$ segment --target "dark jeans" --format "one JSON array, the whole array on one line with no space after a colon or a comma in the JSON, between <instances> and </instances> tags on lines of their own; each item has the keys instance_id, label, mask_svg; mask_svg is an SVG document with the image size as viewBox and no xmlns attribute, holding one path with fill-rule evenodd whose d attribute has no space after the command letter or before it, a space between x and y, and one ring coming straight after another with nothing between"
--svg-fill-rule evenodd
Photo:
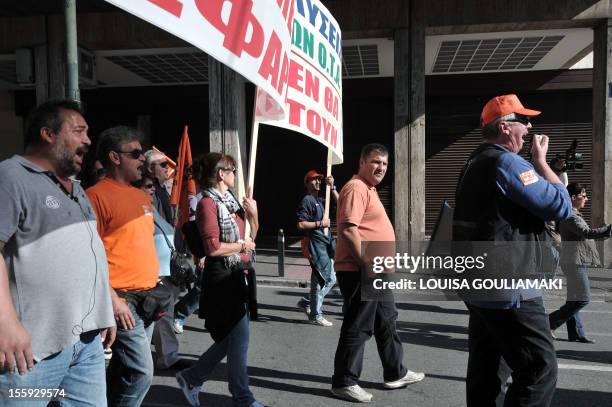
<instances>
[{"instance_id":1,"label":"dark jeans","mask_svg":"<svg viewBox=\"0 0 612 407\"><path fill-rule=\"evenodd\" d=\"M398 380L406 374L407 370L402 364L403 356L402 344L396 330L396 320L398 315L392 295L388 297L389 301L361 301L361 272L337 272L337 278L344 301L344 318L334 362L334 373L332 379L332 388L356 385L362 371L365 342L374 335L378 351L383 367L384 381L390 381Z\"/></svg>"},{"instance_id":2,"label":"dark jeans","mask_svg":"<svg viewBox=\"0 0 612 407\"><path fill-rule=\"evenodd\" d=\"M250 407L255 401L254 397L249 388L249 381L247 369L248 361L249 329L249 317L247 312L242 319L235 325L227 336L220 342L213 343L200 357L194 366L183 371L183 375L186 381L193 386L200 386L209 379L215 368L223 358L227 357L228 386L234 402L234 406L239 407Z\"/></svg>"},{"instance_id":3,"label":"dark jeans","mask_svg":"<svg viewBox=\"0 0 612 407\"><path fill-rule=\"evenodd\" d=\"M550 405L557 381L557 362L547 316L541 298L521 301L520 308L510 309L489 309L467 304L470 316L469 323L469 357L466 383L467 407L493 407L506 378L501 376L503 371L500 367L502 356L512 372L512 382L506 394L504 406L545 407Z\"/></svg>"},{"instance_id":4,"label":"dark jeans","mask_svg":"<svg viewBox=\"0 0 612 407\"><path fill-rule=\"evenodd\" d=\"M589 304L591 296L590 293L590 286L588 276L588 272L585 266L569 265L563 264L562 269L567 279L567 302L559 309L553 312L549 316L549 320L551 329L556 329L565 323L567 328L568 336L568 340L574 340L586 336L581 318L579 312L584 307Z\"/></svg>"},{"instance_id":5,"label":"dark jeans","mask_svg":"<svg viewBox=\"0 0 612 407\"><path fill-rule=\"evenodd\" d=\"M186 319L198 309L201 290L199 282L196 282L190 290L175 304L174 309L174 318L181 319Z\"/></svg>"},{"instance_id":6,"label":"dark jeans","mask_svg":"<svg viewBox=\"0 0 612 407\"><path fill-rule=\"evenodd\" d=\"M155 323L153 334L153 342L156 352L156 365L162 369L167 369L177 362L180 358L178 353L179 343L175 333L173 325L174 315L174 305L175 299L180 295L180 288L175 285L169 277L162 277L162 282L171 290L172 297L169 308L162 318Z\"/></svg>"}]
</instances>

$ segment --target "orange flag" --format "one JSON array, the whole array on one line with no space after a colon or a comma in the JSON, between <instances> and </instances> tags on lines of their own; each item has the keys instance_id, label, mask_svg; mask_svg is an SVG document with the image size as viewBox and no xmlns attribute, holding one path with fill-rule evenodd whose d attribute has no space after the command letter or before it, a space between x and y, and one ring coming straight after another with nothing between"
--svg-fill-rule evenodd
<instances>
[{"instance_id":1,"label":"orange flag","mask_svg":"<svg viewBox=\"0 0 612 407\"><path fill-rule=\"evenodd\" d=\"M192 177L191 167L192 165L192 157L188 133L188 127L185 125L179 149L176 170L170 200L170 205L178 208L176 227L180 229L189 218L189 196L196 196L196 190L195 182Z\"/></svg>"}]
</instances>

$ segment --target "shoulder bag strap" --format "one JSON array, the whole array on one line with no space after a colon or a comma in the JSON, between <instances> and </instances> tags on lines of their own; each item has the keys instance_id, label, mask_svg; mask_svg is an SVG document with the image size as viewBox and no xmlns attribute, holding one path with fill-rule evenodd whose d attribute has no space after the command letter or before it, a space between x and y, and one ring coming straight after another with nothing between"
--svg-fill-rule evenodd
<instances>
[{"instance_id":1,"label":"shoulder bag strap","mask_svg":"<svg viewBox=\"0 0 612 407\"><path fill-rule=\"evenodd\" d=\"M157 227L161 231L168 246L172 253L176 252L175 251L175 249L170 242L166 234L161 226L160 226L154 218L154 223Z\"/></svg>"}]
</instances>

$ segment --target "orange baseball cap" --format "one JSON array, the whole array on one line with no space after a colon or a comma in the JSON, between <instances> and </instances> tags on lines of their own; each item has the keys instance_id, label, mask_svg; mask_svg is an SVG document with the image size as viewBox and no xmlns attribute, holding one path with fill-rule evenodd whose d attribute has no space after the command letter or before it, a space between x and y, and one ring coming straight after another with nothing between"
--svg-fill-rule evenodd
<instances>
[{"instance_id":1,"label":"orange baseball cap","mask_svg":"<svg viewBox=\"0 0 612 407\"><path fill-rule=\"evenodd\" d=\"M314 170L311 170L307 172L304 177L304 183L306 184L310 179L317 178L324 178L324 175L321 174Z\"/></svg>"},{"instance_id":2,"label":"orange baseball cap","mask_svg":"<svg viewBox=\"0 0 612 407\"><path fill-rule=\"evenodd\" d=\"M540 114L540 111L525 108L515 94L509 94L495 97L487 102L483 109L481 116L482 125L483 127L499 118L509 114L514 113L526 116L536 116Z\"/></svg>"}]
</instances>

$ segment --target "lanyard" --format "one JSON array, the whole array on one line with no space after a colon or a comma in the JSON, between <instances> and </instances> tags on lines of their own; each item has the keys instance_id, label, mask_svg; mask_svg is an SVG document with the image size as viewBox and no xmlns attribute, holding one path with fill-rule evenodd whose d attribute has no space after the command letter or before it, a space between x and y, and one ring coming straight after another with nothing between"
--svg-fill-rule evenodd
<instances>
[{"instance_id":1,"label":"lanyard","mask_svg":"<svg viewBox=\"0 0 612 407\"><path fill-rule=\"evenodd\" d=\"M63 192L73 201L78 203L78 198L69 192L67 189L52 172L48 171L42 172L49 177L56 185ZM73 193L74 191L74 184L73 186Z\"/></svg>"}]
</instances>

